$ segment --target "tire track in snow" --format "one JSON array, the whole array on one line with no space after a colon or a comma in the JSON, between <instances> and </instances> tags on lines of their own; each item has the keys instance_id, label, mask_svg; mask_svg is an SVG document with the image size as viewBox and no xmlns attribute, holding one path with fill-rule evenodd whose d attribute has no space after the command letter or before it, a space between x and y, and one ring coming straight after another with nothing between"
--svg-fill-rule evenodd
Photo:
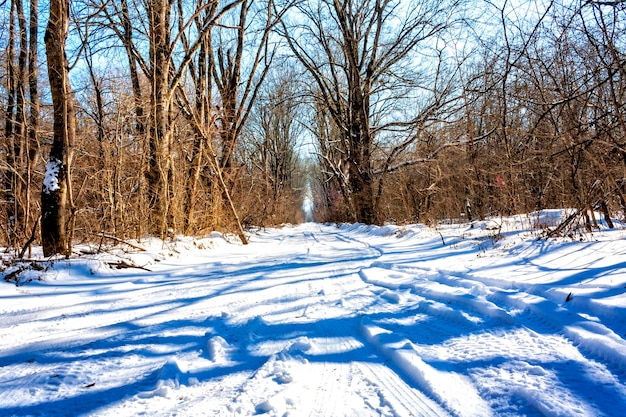
<instances>
[{"instance_id":1,"label":"tire track in snow","mask_svg":"<svg viewBox=\"0 0 626 417\"><path fill-rule=\"evenodd\" d=\"M335 336L327 347L320 345L321 351L334 350L345 351L347 357L344 363L331 362L325 366L330 367L331 373L327 372L320 386L324 394L315 400L316 408L310 415L321 417L332 415L364 415L355 412L351 407L328 410L328 404L342 404L342 391L347 386L351 387L353 392L358 395L365 406L364 411L371 408L372 415L400 417L421 416L444 416L449 414L434 401L422 392L408 385L402 376L390 368L387 359L379 355L363 337L359 318L355 320L353 326L342 325L329 327L325 326L319 329L321 333ZM365 355L362 351L358 357L368 356L370 361L354 361L349 358L350 352L357 349L365 350ZM334 374L336 369L339 373L337 378Z\"/></svg>"},{"instance_id":2,"label":"tire track in snow","mask_svg":"<svg viewBox=\"0 0 626 417\"><path fill-rule=\"evenodd\" d=\"M428 385L418 384L419 389L408 385L406 379L415 382L414 376L411 371L407 372L406 367L400 366L389 358L389 354L367 336L361 323L357 332L363 341L379 359L376 360L385 366L376 366L371 363L359 363L358 365L367 376L368 386L377 387L375 390L378 394L378 406L385 406L390 407L391 416L413 416L417 415L434 416L450 415L448 411L437 402L420 390L426 388L426 392L433 394ZM392 304L397 304L399 299L375 288L385 287L369 281L366 271L376 264L377 260L384 256L384 250L352 236L347 237L337 232L331 232L338 242L359 246L367 250L371 255L367 257L360 257L355 277L374 289L372 294L378 294L378 298L384 300L387 295L391 300ZM393 308L387 307L377 304L378 309L383 309L393 315ZM461 316L455 317L459 323L464 325L468 322ZM440 326L440 332L445 333L445 326ZM449 309L450 314L456 316L454 309ZM387 288L384 290L395 290L396 288ZM444 306L442 302L437 306Z\"/></svg>"},{"instance_id":3,"label":"tire track in snow","mask_svg":"<svg viewBox=\"0 0 626 417\"><path fill-rule=\"evenodd\" d=\"M563 368L578 366L582 374L585 374L597 383L589 386L584 395L594 399L596 404L619 401L613 409L620 410L626 409L626 401L621 400L626 397L626 371L624 367L626 352L626 342L603 325L586 319L543 297L522 292L505 291L493 292L492 298L502 304L512 306L521 312L515 318L521 325L538 335L547 334L562 340L563 346L560 350L570 349L573 353ZM570 372L561 372L566 376ZM573 384L577 383L575 378Z\"/></svg>"},{"instance_id":4,"label":"tire track in snow","mask_svg":"<svg viewBox=\"0 0 626 417\"><path fill-rule=\"evenodd\" d=\"M499 391L506 392L502 387L509 383L506 378L514 378L515 373L525 372L528 385L510 389L508 395L520 397L532 413L544 413L559 415L559 404L565 399L583 414L597 414L594 409L580 399L586 393L569 391L569 386L576 386L575 381L554 381L561 375L569 375L566 365L560 365L562 361L572 361L584 365L597 359L602 362L619 364L623 362L619 354L610 360L610 343L590 343L592 350L570 334L574 331L563 325L562 314L557 308L550 309L556 314L545 314L546 307L538 308L520 301L523 297L518 292L516 300L509 300L502 289L483 285L470 279L434 274L432 281L424 282L399 273L398 269L377 263L372 266L380 271L364 269L360 274L364 281L381 286L387 291L398 292L407 290L423 298L415 309L415 314L422 314L426 317L422 326L431 334L434 341L440 340L444 345L428 348L424 346L432 342L423 338L412 336L409 326L377 324L391 329L392 338L386 341L383 330L374 336L370 335L371 342L396 361L401 368L407 366L402 355L412 357L417 365L407 365L419 372L420 368L428 369L421 361L420 356L427 361L470 364L480 358L504 357L508 361L512 361L516 364L502 375L502 369L507 367L506 363L493 369L501 368L499 377L487 372L475 372L468 368L465 372L469 378L490 379L501 378ZM618 374L617 378L610 376L592 364L585 371L604 381L589 397L600 407L613 396L623 398L626 390L620 381L623 377L622 369L612 370L612 375ZM491 401L495 412L507 412L507 404L497 404L493 393L478 386L480 394ZM543 361L553 362L554 376L529 364ZM540 387L551 379L556 385L555 391L558 395L543 393ZM422 381L423 389L428 391L431 378ZM490 331L484 334L479 326L485 322ZM600 355L592 349L599 346L606 351ZM544 359L538 358L536 352L547 351ZM437 398L437 387L433 387L432 394ZM440 401L446 403L446 396L439 396ZM394 283L392 277L397 277L401 284ZM501 349L506 346L510 349L507 353ZM585 354L581 356L578 350Z\"/></svg>"},{"instance_id":5,"label":"tire track in snow","mask_svg":"<svg viewBox=\"0 0 626 417\"><path fill-rule=\"evenodd\" d=\"M0 386L6 387L0 390L0 404L4 404L6 409L20 404L22 400L21 395L26 394L25 387L38 387L36 388L28 388L27 394L36 401L42 396L42 392L46 389L45 385L49 377L55 376L54 367L50 365L43 367L45 371L43 373L41 364L32 365L29 362L18 366L4 366L0 367Z\"/></svg>"},{"instance_id":6,"label":"tire track in snow","mask_svg":"<svg viewBox=\"0 0 626 417\"><path fill-rule=\"evenodd\" d=\"M409 273L375 262L371 267L362 269L359 274L363 281L377 287L382 288L381 297L389 301L393 304L402 304L406 308L406 294L410 294L413 298L412 314L423 317L424 325L428 325L428 333L438 337L433 340L441 339L478 330L484 325L495 326L511 326L515 320L504 310L481 295L475 295L468 290L452 285L446 285L436 278L423 278L415 277L415 271Z\"/></svg>"},{"instance_id":7,"label":"tire track in snow","mask_svg":"<svg viewBox=\"0 0 626 417\"><path fill-rule=\"evenodd\" d=\"M369 363L361 363L359 366L364 375L372 386L377 387L384 387L384 389L379 389L380 402L383 404L388 404L393 411L393 416L403 416L442 417L450 414L437 403L421 391L409 385L387 366L378 365Z\"/></svg>"},{"instance_id":8,"label":"tire track in snow","mask_svg":"<svg viewBox=\"0 0 626 417\"><path fill-rule=\"evenodd\" d=\"M441 271L438 281L447 283L456 287L466 288L471 292L476 292L483 296L483 300L493 306L495 310L507 315L510 319L510 324L525 327L538 334L552 333L563 337L590 359L605 363L612 373L618 375L623 382L626 374L623 363L626 363L626 342L607 327L567 309L567 304L558 304L545 297L539 291L533 291L533 286L517 289L504 289L495 285L486 285L480 279L474 280L470 278L456 278L451 275L445 275Z\"/></svg>"},{"instance_id":9,"label":"tire track in snow","mask_svg":"<svg viewBox=\"0 0 626 417\"><path fill-rule=\"evenodd\" d=\"M367 362L346 361L350 363L349 370L346 363L333 363L325 365L320 380L322 385L314 402L314 407L311 416L342 415L355 415L355 410L348 411L339 409L328 410L328 404L341 404L340 398L341 388L347 386L355 386L364 403L372 407L373 415L392 416L442 416L448 414L437 403L420 391L408 385L404 379L395 371L388 367L388 362L385 357L379 357L377 352L363 337L360 323L355 322L354 326L348 326L343 320L339 325L323 326L317 329L318 333L333 336L333 348L347 351L366 348L369 352L367 356L377 358ZM358 271L363 267L363 263L369 264L383 255L382 250L351 236L346 236L335 231L331 232L332 241L325 240L326 232L319 239L315 232L308 236L318 244L334 247L347 245L352 248L360 248ZM345 264L341 264L341 268L346 268ZM358 273L353 276L360 279ZM347 292L337 289L339 293ZM362 255L365 249L367 256ZM355 260L351 258L346 261Z\"/></svg>"},{"instance_id":10,"label":"tire track in snow","mask_svg":"<svg viewBox=\"0 0 626 417\"><path fill-rule=\"evenodd\" d=\"M575 312L570 312L565 306L559 305L541 296L521 291L511 291L501 290L493 292L490 298L499 303L516 309L521 312L516 316L516 320L540 332L546 331L561 335L566 338L583 353L593 359L606 363L613 373L620 376L622 380L626 379L626 370L623 366L626 362L626 342L607 327L581 316Z\"/></svg>"},{"instance_id":11,"label":"tire track in snow","mask_svg":"<svg viewBox=\"0 0 626 417\"><path fill-rule=\"evenodd\" d=\"M414 349L412 343L406 339L402 340L395 339L393 343L389 343L385 336L391 334L388 330L377 325L368 319L364 319L362 323L362 332L367 341L398 371L395 373L402 373L420 389L441 404L449 413L457 416L480 417L488 416L492 414L489 406L478 394L477 390L466 377L454 372L441 371L426 363Z\"/></svg>"},{"instance_id":12,"label":"tire track in snow","mask_svg":"<svg viewBox=\"0 0 626 417\"><path fill-rule=\"evenodd\" d=\"M388 303L389 317L364 318L361 324L361 331L368 343L399 373L404 375L422 391L442 405L450 413L460 416L491 416L491 408L480 396L469 378L454 372L441 372L426 363L421 357L417 346L441 342L462 334L468 334L478 329L477 321L485 321L479 314L487 309L474 306L475 300L465 298L462 303L457 303L458 295L446 293L441 285L434 289L428 287L433 283L429 280L419 279L386 267L384 263L374 263L369 267L363 268L359 273L360 278L367 283L383 290L378 294L382 301ZM394 318L393 312L397 304L401 304L405 307L399 319ZM496 314L496 320L502 320L502 314ZM406 308L411 308L412 314L406 314ZM413 316L414 320L406 320L406 316ZM406 306L407 301L414 304L410 307Z\"/></svg>"},{"instance_id":13,"label":"tire track in snow","mask_svg":"<svg viewBox=\"0 0 626 417\"><path fill-rule=\"evenodd\" d=\"M322 370L319 379L320 382L317 389L311 389L315 393L309 416L311 417L329 415L339 415L340 413L337 409L338 397L342 396L341 392L343 387L350 386L352 370L344 364L322 364Z\"/></svg>"}]
</instances>

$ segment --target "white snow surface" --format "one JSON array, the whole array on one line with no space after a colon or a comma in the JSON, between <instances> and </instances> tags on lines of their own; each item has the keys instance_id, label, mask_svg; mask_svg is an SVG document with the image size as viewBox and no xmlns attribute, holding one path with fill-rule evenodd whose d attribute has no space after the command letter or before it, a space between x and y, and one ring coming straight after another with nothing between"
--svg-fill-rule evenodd
<instances>
[{"instance_id":1,"label":"white snow surface","mask_svg":"<svg viewBox=\"0 0 626 417\"><path fill-rule=\"evenodd\" d=\"M620 223L613 231L604 227L582 239L537 240L537 218L521 216L482 222L425 227L305 224L251 232L249 246L229 242L217 233L202 239L180 237L170 241L142 240L145 252L121 245L101 253L45 262L46 271L26 269L19 274L18 285L0 280L0 416L460 416L622 416L626 407L626 231ZM17 270L13 267L4 271L5 277Z\"/></svg>"},{"instance_id":2,"label":"white snow surface","mask_svg":"<svg viewBox=\"0 0 626 417\"><path fill-rule=\"evenodd\" d=\"M59 190L60 186L59 185L58 173L63 163L55 159L50 161L46 163L46 169L43 182L43 192L50 193Z\"/></svg>"}]
</instances>

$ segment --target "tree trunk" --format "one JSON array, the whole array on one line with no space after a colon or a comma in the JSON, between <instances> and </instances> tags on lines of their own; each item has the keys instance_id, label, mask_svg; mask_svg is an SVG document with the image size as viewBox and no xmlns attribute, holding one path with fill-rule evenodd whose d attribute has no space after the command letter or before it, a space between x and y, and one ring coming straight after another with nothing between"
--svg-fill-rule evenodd
<instances>
[{"instance_id":1,"label":"tree trunk","mask_svg":"<svg viewBox=\"0 0 626 417\"><path fill-rule=\"evenodd\" d=\"M13 205L14 231L16 240L22 239L26 239L25 210L25 205L24 191L28 184L24 184L22 173L25 166L24 153L26 138L26 82L28 48L27 31L27 27L22 0L16 0L16 9L18 21L19 39L19 46L18 63L15 81L16 105L14 140L14 153L16 164L12 167L16 170L13 185L14 200Z\"/></svg>"},{"instance_id":2,"label":"tree trunk","mask_svg":"<svg viewBox=\"0 0 626 417\"><path fill-rule=\"evenodd\" d=\"M73 142L75 131L74 110L68 76L68 65L65 53L65 43L68 35L69 13L69 0L50 0L50 15L44 39L46 48L49 81L53 104L54 120L54 137L47 164L41 196L42 210L42 218L41 231L44 256L51 256L57 254L64 254L69 256L71 252L71 243L69 239L68 220L70 195L69 182L70 147Z\"/></svg>"},{"instance_id":3,"label":"tree trunk","mask_svg":"<svg viewBox=\"0 0 626 417\"><path fill-rule=\"evenodd\" d=\"M170 42L170 27L171 3L166 0L152 0L150 4L150 27L151 37L150 54L152 91L151 92L151 119L149 133L149 165L146 173L151 211L150 227L152 232L163 238L168 232L169 193L168 189L169 181L169 143L170 139L169 110L169 92L170 58L169 54Z\"/></svg>"},{"instance_id":4,"label":"tree trunk","mask_svg":"<svg viewBox=\"0 0 626 417\"><path fill-rule=\"evenodd\" d=\"M25 237L25 202L24 191L27 187L21 174L24 167L24 155L26 136L26 81L28 48L27 33L27 28L22 0L15 0L11 2L9 33L9 39L7 47L7 91L8 95L5 125L6 151L6 161L9 168L4 179L4 197L6 208L8 245L12 247L18 244L20 239ZM16 66L15 59L15 50L16 34L19 47ZM16 28L15 21L16 17L18 24Z\"/></svg>"},{"instance_id":5,"label":"tree trunk","mask_svg":"<svg viewBox=\"0 0 626 417\"><path fill-rule=\"evenodd\" d=\"M189 182L185 198L186 199L184 207L185 213L185 234L191 234L194 227L195 219L195 210L201 173L204 163L203 156L205 145L205 138L200 133L196 132L194 139L191 161L191 165L188 171L188 178ZM195 108L197 117L204 126L210 126L209 117L211 98L210 84L207 78L210 72L207 66L207 45L211 38L209 30L208 40L203 42L200 48L198 56L198 63L196 85L196 95Z\"/></svg>"},{"instance_id":6,"label":"tree trunk","mask_svg":"<svg viewBox=\"0 0 626 417\"><path fill-rule=\"evenodd\" d=\"M7 67L6 70L6 81L7 101L5 113L5 120L6 162L9 167L15 167L16 164L14 127L15 122L16 93L15 88L16 80L14 60L15 56L15 14L16 2L12 0L10 4L9 23L9 38L7 43L6 54ZM14 186L16 178L15 172L10 169L6 172L3 182L4 193L3 198L6 202L7 234L9 247L15 245L15 216L14 203L16 199L14 192Z\"/></svg>"},{"instance_id":7,"label":"tree trunk","mask_svg":"<svg viewBox=\"0 0 626 417\"><path fill-rule=\"evenodd\" d=\"M28 130L28 140L26 143L28 156L26 174L26 200L25 204L26 208L25 221L28 229L31 227L31 191L32 175L36 167L39 150L38 130L39 122L38 72L38 19L38 0L30 0L29 44L28 65L28 74L29 94L30 108Z\"/></svg>"},{"instance_id":8,"label":"tree trunk","mask_svg":"<svg viewBox=\"0 0 626 417\"><path fill-rule=\"evenodd\" d=\"M121 38L127 57L129 64L129 72L133 93L135 108L135 130L137 135L141 137L145 134L145 127L144 112L142 100L142 95L137 64L137 59L134 54L133 32L133 28L130 16L128 5L126 0L121 0L121 13L120 17L123 31Z\"/></svg>"}]
</instances>

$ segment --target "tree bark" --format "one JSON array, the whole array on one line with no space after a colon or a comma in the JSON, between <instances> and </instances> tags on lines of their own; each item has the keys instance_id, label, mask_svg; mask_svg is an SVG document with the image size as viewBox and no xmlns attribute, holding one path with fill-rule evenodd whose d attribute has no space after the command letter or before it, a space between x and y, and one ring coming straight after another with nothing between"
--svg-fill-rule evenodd
<instances>
[{"instance_id":1,"label":"tree bark","mask_svg":"<svg viewBox=\"0 0 626 417\"><path fill-rule=\"evenodd\" d=\"M68 33L69 15L69 0L50 0L50 15L44 39L46 48L49 81L53 104L54 120L54 137L47 164L41 197L42 209L42 219L41 230L44 256L51 256L57 254L63 254L68 256L72 253L68 227L70 194L69 179L70 151L74 139L75 129L74 109L68 75L68 65L65 52L65 45Z\"/></svg>"},{"instance_id":2,"label":"tree bark","mask_svg":"<svg viewBox=\"0 0 626 417\"><path fill-rule=\"evenodd\" d=\"M26 137L26 90L27 58L28 54L27 25L24 13L23 0L13 0L11 4L9 30L9 39L7 47L7 102L5 126L6 150L6 160L8 168L4 182L4 199L6 203L6 208L8 245L12 247L16 245L21 238L25 238L26 230L26 199L23 191L28 188L22 173L25 166L24 156ZM16 64L15 47L16 40L19 46ZM17 18L18 26L14 25Z\"/></svg>"},{"instance_id":3,"label":"tree bark","mask_svg":"<svg viewBox=\"0 0 626 417\"><path fill-rule=\"evenodd\" d=\"M205 163L203 156L206 140L202 134L196 132L192 149L191 162L188 172L189 183L187 189L184 208L185 212L185 234L191 234L195 223L195 212L196 202L202 169ZM208 43L211 39L210 30L207 35L208 39L203 42L199 51L197 61L198 62L197 75L195 81L195 91L196 95L195 106L195 110L200 123L205 126L210 126L210 106L212 101L210 83L207 81L210 74L207 61L207 55Z\"/></svg>"},{"instance_id":4,"label":"tree bark","mask_svg":"<svg viewBox=\"0 0 626 417\"><path fill-rule=\"evenodd\" d=\"M30 108L28 128L27 154L28 154L26 174L26 209L25 222L30 225L31 215L31 192L32 174L36 168L39 151L38 129L39 125L39 113L38 76L38 31L39 27L38 22L38 0L30 0L29 34L28 73L29 94Z\"/></svg>"},{"instance_id":5,"label":"tree bark","mask_svg":"<svg viewBox=\"0 0 626 417\"><path fill-rule=\"evenodd\" d=\"M15 192L15 181L17 177L12 169L16 166L15 144L15 119L16 97L16 74L14 61L15 57L15 19L16 1L12 0L10 4L9 23L9 38L7 43L6 54L7 65L6 74L6 81L7 101L5 113L5 121L6 161L9 168L6 173L4 179L4 188L3 197L6 202L7 234L9 246L13 246L15 242L15 208L14 204L16 199Z\"/></svg>"},{"instance_id":6,"label":"tree bark","mask_svg":"<svg viewBox=\"0 0 626 417\"><path fill-rule=\"evenodd\" d=\"M137 134L142 138L145 133L145 123L141 89L137 64L137 58L135 55L135 48L133 38L133 29L129 11L128 5L126 0L121 0L121 18L123 32L121 33L121 37L129 64L129 71L135 104L135 129Z\"/></svg>"},{"instance_id":7,"label":"tree bark","mask_svg":"<svg viewBox=\"0 0 626 417\"><path fill-rule=\"evenodd\" d=\"M151 78L151 118L149 128L149 165L146 173L151 211L151 231L161 237L167 235L169 206L168 201L169 170L168 161L170 134L169 112L170 72L170 27L171 3L166 0L152 0L150 4L150 37L151 41L150 50Z\"/></svg>"}]
</instances>

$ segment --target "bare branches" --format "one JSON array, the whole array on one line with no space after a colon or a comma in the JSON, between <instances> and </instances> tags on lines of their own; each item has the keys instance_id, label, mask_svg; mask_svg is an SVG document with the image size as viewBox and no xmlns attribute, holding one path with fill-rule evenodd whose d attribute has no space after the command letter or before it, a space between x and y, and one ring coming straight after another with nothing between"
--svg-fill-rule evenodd
<instances>
[{"instance_id":1,"label":"bare branches","mask_svg":"<svg viewBox=\"0 0 626 417\"><path fill-rule=\"evenodd\" d=\"M346 171L342 177L326 155L322 159L329 169L347 188L348 204L352 207L354 219L371 223L376 216L375 201L372 192L373 175L384 173L388 168L375 168L372 157L378 137L401 132L405 135L418 127L422 118L444 108L454 100L444 97L450 92L440 87L438 78L428 80L435 85L433 93L436 97L423 109L418 109L413 117L402 118L398 102L415 105L416 101L409 102L408 97L400 97L415 87L411 76L402 74L401 65L412 63L423 43L428 50L449 23L447 16L453 13L458 1L414 1L409 5L391 0L373 0L358 2L347 0L321 0L301 4L297 7L299 19L294 23L283 22L281 29L291 51L312 78L316 87L310 93L330 116L338 131L332 140L341 145L340 151ZM393 160L412 144L417 136L408 134L408 138L391 146L385 166L390 166ZM381 175L378 179L380 191L383 179ZM441 75L437 69L434 76Z\"/></svg>"},{"instance_id":2,"label":"bare branches","mask_svg":"<svg viewBox=\"0 0 626 417\"><path fill-rule=\"evenodd\" d=\"M376 174L389 173L399 170L403 168L424 163L435 161L437 156L446 149L454 147L466 146L472 142L478 142L483 140L495 132L495 128L485 134L467 141L463 140L443 143L433 150L425 157L415 159L411 159L392 165L387 164L382 168L375 171ZM396 155L400 153L403 149L396 151ZM389 158L388 161L394 160L393 158Z\"/></svg>"}]
</instances>

